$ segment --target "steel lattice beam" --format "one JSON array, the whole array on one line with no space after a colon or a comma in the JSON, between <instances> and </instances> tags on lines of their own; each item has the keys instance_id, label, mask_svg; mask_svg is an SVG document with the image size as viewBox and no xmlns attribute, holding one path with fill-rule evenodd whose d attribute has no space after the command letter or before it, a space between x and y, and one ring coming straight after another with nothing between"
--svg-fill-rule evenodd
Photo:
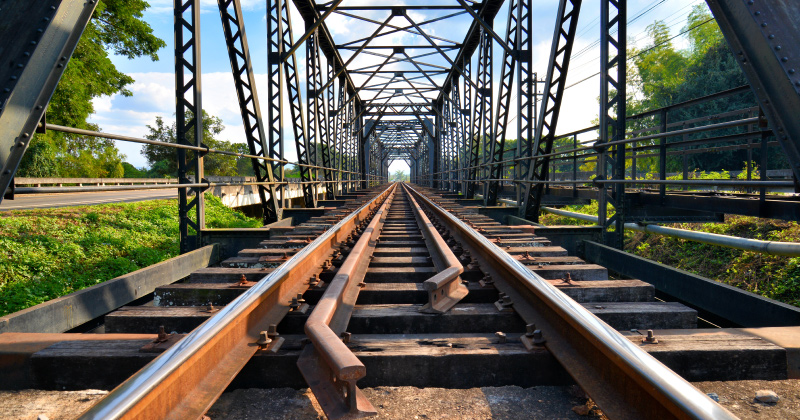
<instances>
[{"instance_id":1,"label":"steel lattice beam","mask_svg":"<svg viewBox=\"0 0 800 420\"><path fill-rule=\"evenodd\" d=\"M538 222L540 207L545 184L535 182L547 180L549 165L549 157L537 157L551 153L552 149L566 83L582 0L560 0L551 50L547 75L544 84L544 92L533 138L531 150L533 158L528 164L528 180L533 182L526 183L522 204L520 208L521 217Z\"/></svg>"}]
</instances>

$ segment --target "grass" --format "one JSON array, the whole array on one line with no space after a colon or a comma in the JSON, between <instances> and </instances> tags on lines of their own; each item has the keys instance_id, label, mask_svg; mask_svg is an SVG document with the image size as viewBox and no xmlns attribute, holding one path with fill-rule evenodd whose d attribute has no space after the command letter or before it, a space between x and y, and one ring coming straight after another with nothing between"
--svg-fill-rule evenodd
<instances>
[{"instance_id":1,"label":"grass","mask_svg":"<svg viewBox=\"0 0 800 420\"><path fill-rule=\"evenodd\" d=\"M625 250L637 255L756 293L791 305L800 306L800 257L778 256L727 248L658 235L653 235L640 232L626 231ZM800 242L800 224L793 222L742 216L726 215L723 223L669 224L664 226L767 241ZM539 219L545 225L587 225L592 223L546 213ZM567 210L596 215L597 204L590 206L570 206Z\"/></svg>"},{"instance_id":2,"label":"grass","mask_svg":"<svg viewBox=\"0 0 800 420\"><path fill-rule=\"evenodd\" d=\"M127 203L4 212L0 213L0 315L5 315L119 276L176 256L179 252L177 200L155 200ZM206 195L206 224L209 228L232 227L261 227L260 220L248 218L240 212L225 207L217 197Z\"/></svg>"}]
</instances>

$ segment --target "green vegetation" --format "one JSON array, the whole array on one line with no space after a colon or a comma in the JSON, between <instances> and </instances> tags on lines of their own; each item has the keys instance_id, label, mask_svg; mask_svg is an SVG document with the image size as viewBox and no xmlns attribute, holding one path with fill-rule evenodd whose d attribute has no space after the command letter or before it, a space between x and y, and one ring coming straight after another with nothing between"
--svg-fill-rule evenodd
<instances>
[{"instance_id":1,"label":"green vegetation","mask_svg":"<svg viewBox=\"0 0 800 420\"><path fill-rule=\"evenodd\" d=\"M391 173L390 180L392 182L408 182L409 180L409 174L408 174L401 170L396 170L392 175Z\"/></svg>"},{"instance_id":2,"label":"green vegetation","mask_svg":"<svg viewBox=\"0 0 800 420\"><path fill-rule=\"evenodd\" d=\"M138 57L150 57L153 61L158 60L157 51L167 44L153 34L152 28L142 20L144 11L150 6L145 0L99 0L94 14L82 36L47 109L47 123L62 125L92 130L100 130L96 125L87 123L87 119L94 111L92 100L99 97L117 94L131 96L132 92L126 88L135 81L131 77L118 71L108 56L112 53L132 59ZM124 158L111 140L83 137L50 131L45 134L37 134L23 158L17 175L32 177L122 177L126 171L122 164Z\"/></svg>"},{"instance_id":3,"label":"green vegetation","mask_svg":"<svg viewBox=\"0 0 800 420\"><path fill-rule=\"evenodd\" d=\"M626 251L655 261L728 284L789 304L800 306L800 258L770 255L753 252L727 248L658 235L653 235L632 231L626 231ZM771 241L800 242L800 225L796 222L741 216L726 215L724 223L671 224L664 226L746 238ZM553 214L545 214L540 217L540 222L546 225L591 225L592 223ZM597 202L587 206L567 206L566 210L593 215L597 214Z\"/></svg>"},{"instance_id":4,"label":"green vegetation","mask_svg":"<svg viewBox=\"0 0 800 420\"><path fill-rule=\"evenodd\" d=\"M136 270L178 255L178 207L175 199L37 210L12 211L0 213L0 257L0 315L11 313ZM230 227L260 227L261 223L223 205L219 198L206 194L206 223L209 228Z\"/></svg>"},{"instance_id":5,"label":"green vegetation","mask_svg":"<svg viewBox=\"0 0 800 420\"><path fill-rule=\"evenodd\" d=\"M219 176L252 176L254 173L250 158L240 158L213 153L204 156L204 171L206 175ZM152 177L176 177L178 168L177 150L161 146L147 144L143 148L142 153L147 159L151 167L148 175ZM241 143L233 143L217 138L224 129L221 118L209 115L203 110L203 143L210 148L239 153L250 153L247 144ZM149 139L173 144L177 142L175 122L169 126L165 124L162 117L157 117L154 126L148 126L150 133L145 137ZM190 131L187 136L189 142L194 144L194 133ZM189 113L186 117L188 123L194 116ZM194 152L187 152L190 160Z\"/></svg>"}]
</instances>

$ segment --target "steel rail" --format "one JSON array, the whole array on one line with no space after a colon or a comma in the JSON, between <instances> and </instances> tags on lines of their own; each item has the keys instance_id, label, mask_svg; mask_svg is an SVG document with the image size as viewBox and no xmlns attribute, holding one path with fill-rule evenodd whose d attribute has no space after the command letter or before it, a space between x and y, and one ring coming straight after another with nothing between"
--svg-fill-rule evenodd
<instances>
[{"instance_id":1,"label":"steel rail","mask_svg":"<svg viewBox=\"0 0 800 420\"><path fill-rule=\"evenodd\" d=\"M340 334L345 330L360 290L360 286L367 268L389 206L396 191L396 184L393 184L389 195L374 215L336 274L305 323L304 330L313 345L305 348L297 362L298 367L309 385L329 420L337 419L349 414L377 414L376 410L356 385L357 381L366 375L366 368L341 339Z\"/></svg>"},{"instance_id":2,"label":"steel rail","mask_svg":"<svg viewBox=\"0 0 800 420\"><path fill-rule=\"evenodd\" d=\"M437 274L423 282L423 286L428 293L428 303L421 307L419 312L444 314L468 294L468 289L461 282L460 276L463 272L463 266L421 208L409 192L408 197L427 246L431 254L432 260L438 272Z\"/></svg>"},{"instance_id":3,"label":"steel rail","mask_svg":"<svg viewBox=\"0 0 800 420\"><path fill-rule=\"evenodd\" d=\"M291 298L307 289L310 276L318 271L321 263L328 258L333 248L337 246L391 188L387 188L344 218L206 321L119 386L82 415L80 419L119 419L123 418L160 419L183 419L200 418L258 349L256 343L261 331L265 331L269 324L277 324L288 311Z\"/></svg>"},{"instance_id":4,"label":"steel rail","mask_svg":"<svg viewBox=\"0 0 800 420\"><path fill-rule=\"evenodd\" d=\"M598 405L608 417L616 419L668 418L687 419L735 419L735 416L586 309L446 210L413 188L408 188L450 228L451 233L460 240L465 249L471 249L472 255L477 258L483 271L492 276L495 285L511 298L515 309L525 321L536 326L540 331L543 344Z\"/></svg>"}]
</instances>

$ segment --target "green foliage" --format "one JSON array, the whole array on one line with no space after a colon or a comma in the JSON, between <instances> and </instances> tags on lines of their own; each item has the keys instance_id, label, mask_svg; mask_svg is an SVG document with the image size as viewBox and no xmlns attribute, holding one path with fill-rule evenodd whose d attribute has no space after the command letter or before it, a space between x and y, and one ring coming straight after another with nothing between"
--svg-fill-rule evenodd
<instances>
[{"instance_id":1,"label":"green foliage","mask_svg":"<svg viewBox=\"0 0 800 420\"><path fill-rule=\"evenodd\" d=\"M135 167L131 164L127 162L123 162L122 165L124 171L123 178L148 178L146 169L139 169Z\"/></svg>"},{"instance_id":2,"label":"green foliage","mask_svg":"<svg viewBox=\"0 0 800 420\"><path fill-rule=\"evenodd\" d=\"M47 111L47 119L49 123L94 130L99 128L85 120L95 111L91 101L98 97L120 93L127 97L132 93L126 88L135 81L130 77L118 71L109 57L110 52L132 58L147 56L154 60L158 59L156 52L167 43L153 35L153 29L142 19L144 10L150 6L147 2L140 0L99 0L93 16L85 30L50 102ZM124 169L122 165L123 156L110 140L98 139L89 139L79 136L53 132L35 136L22 161L17 175L23 176L106 177L122 176Z\"/></svg>"},{"instance_id":3,"label":"green foliage","mask_svg":"<svg viewBox=\"0 0 800 420\"><path fill-rule=\"evenodd\" d=\"M770 255L747 251L726 248L657 235L651 235L635 232L626 246L626 250L650 259L759 294L763 296L800 307L800 258ZM800 227L797 223L743 216L726 216L725 223L713 224L678 224L669 226L679 228L770 241L797 242L800 238Z\"/></svg>"},{"instance_id":4,"label":"green foliage","mask_svg":"<svg viewBox=\"0 0 800 420\"><path fill-rule=\"evenodd\" d=\"M640 51L633 50L628 53L633 58L634 77L630 78L633 90L640 94L641 98L628 101L628 114L634 114L694 99L747 84L739 65L705 4L694 6L683 29L689 41L687 50L676 50L670 39L669 29L663 22L658 21L647 27L651 42ZM743 95L731 96L669 112L668 117L669 122L683 121L729 111L744 109L756 105L751 92ZM697 168L707 171L717 171L734 168L746 158L747 150L730 150L692 154L688 156L690 170ZM637 160L637 169L641 172L657 172L657 157ZM660 125L659 118L640 120L632 123L631 130ZM717 136L738 132L736 128L698 133L691 138L699 138ZM670 157L667 163L667 172L682 171L682 158ZM658 140L649 140L634 145L652 145ZM688 148L702 148L708 145L696 145ZM676 137L668 141L680 141L684 138ZM737 119L743 116L730 116L730 119Z\"/></svg>"},{"instance_id":5,"label":"green foliage","mask_svg":"<svg viewBox=\"0 0 800 420\"><path fill-rule=\"evenodd\" d=\"M626 251L658 262L728 284L789 304L800 306L800 258L770 255L728 248L659 235L652 235L634 231L626 231ZM664 226L760 240L790 242L800 242L800 227L799 223L751 217L727 215L724 223L686 224L673 224ZM546 213L540 216L540 222L546 225L589 225L593 223ZM567 206L566 210L593 215L597 215L597 203L585 206Z\"/></svg>"},{"instance_id":6,"label":"green foliage","mask_svg":"<svg viewBox=\"0 0 800 420\"><path fill-rule=\"evenodd\" d=\"M0 213L0 283L0 315L8 314L168 259L178 254L178 207L175 199L104 205L4 212ZM261 227L260 221L226 207L214 196L206 195L206 225L211 228L234 227Z\"/></svg>"},{"instance_id":7,"label":"green foliage","mask_svg":"<svg viewBox=\"0 0 800 420\"><path fill-rule=\"evenodd\" d=\"M390 177L390 181L393 182L408 182L409 180L409 174L401 170L396 170Z\"/></svg>"},{"instance_id":8,"label":"green foliage","mask_svg":"<svg viewBox=\"0 0 800 420\"><path fill-rule=\"evenodd\" d=\"M299 166L290 164L288 164L284 166L284 177L287 178L297 179L301 178L300 170Z\"/></svg>"},{"instance_id":9,"label":"green foliage","mask_svg":"<svg viewBox=\"0 0 800 420\"><path fill-rule=\"evenodd\" d=\"M253 174L252 164L249 158L240 158L213 153L204 156L204 169L205 175L218 176L245 176ZM156 145L146 144L142 152L147 159L151 166L150 175L156 177L173 177L177 175L178 165L176 149ZM203 110L203 144L213 149L239 153L249 153L248 145L242 143L233 143L215 138L224 130L221 118L209 115ZM157 116L154 126L147 125L150 132L146 138L167 143L176 143L176 124L167 125L162 117ZM189 132L186 139L194 145L194 132ZM192 120L193 116L190 112L186 117L187 122ZM188 159L192 158L195 152L187 151Z\"/></svg>"}]
</instances>

